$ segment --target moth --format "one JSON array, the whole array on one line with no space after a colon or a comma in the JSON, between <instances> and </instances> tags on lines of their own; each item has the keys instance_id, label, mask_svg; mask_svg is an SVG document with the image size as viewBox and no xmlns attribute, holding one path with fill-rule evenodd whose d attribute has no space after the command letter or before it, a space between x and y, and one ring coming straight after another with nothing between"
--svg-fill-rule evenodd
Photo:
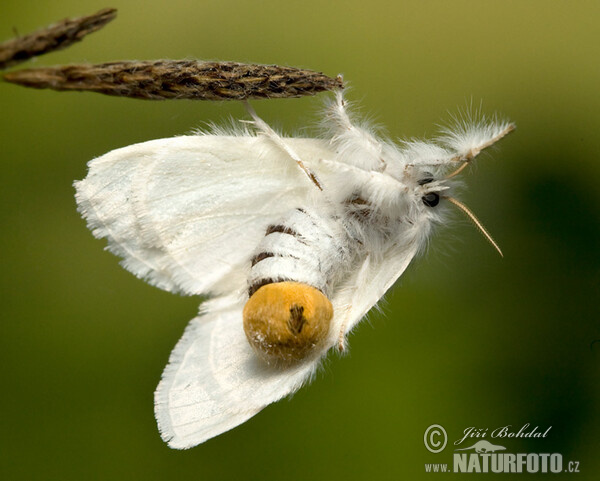
<instances>
[{"instance_id":1,"label":"moth","mask_svg":"<svg viewBox=\"0 0 600 481\"><path fill-rule=\"evenodd\" d=\"M324 135L320 138L283 137L275 132L247 105L251 119L238 129L155 140L117 149L91 161L86 179L75 183L78 208L95 236L109 240L107 249L122 258L121 264L136 276L161 289L180 294L209 296L173 351L155 394L155 413L162 438L173 448L190 448L239 425L270 404L301 388L311 377L330 348L345 349L347 334L383 296L425 245L435 225L443 222L445 205L453 204L465 212L497 248L475 216L452 195L455 177L484 149L498 141L515 128L511 123L495 120L464 121L432 142L409 141L398 144L378 138L372 130L351 121L342 92L337 92L324 111Z\"/></svg>"}]
</instances>

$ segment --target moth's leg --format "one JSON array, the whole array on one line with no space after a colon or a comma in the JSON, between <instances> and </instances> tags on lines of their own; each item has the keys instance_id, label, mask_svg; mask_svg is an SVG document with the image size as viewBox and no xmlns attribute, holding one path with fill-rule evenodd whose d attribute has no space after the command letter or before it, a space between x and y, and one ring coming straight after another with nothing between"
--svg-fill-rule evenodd
<instances>
[{"instance_id":1,"label":"moth's leg","mask_svg":"<svg viewBox=\"0 0 600 481\"><path fill-rule=\"evenodd\" d=\"M331 118L334 122L335 127L339 130L339 134L344 134L349 133L358 140L374 146L379 146L377 139L366 130L352 123L352 122L346 110L346 101L341 91L336 91L335 96L335 101L329 106L329 111Z\"/></svg>"},{"instance_id":2,"label":"moth's leg","mask_svg":"<svg viewBox=\"0 0 600 481\"><path fill-rule=\"evenodd\" d=\"M252 118L252 124L264 135L287 154L300 167L310 180L321 192L323 189L322 185L314 172L307 168L297 153L285 142L283 138L276 133L270 126L257 115L255 111L248 102L245 102L246 109Z\"/></svg>"},{"instance_id":3,"label":"moth's leg","mask_svg":"<svg viewBox=\"0 0 600 481\"><path fill-rule=\"evenodd\" d=\"M375 171L369 171L347 164L335 160L319 159L316 165L322 165L333 171L351 173L356 185L376 185L381 195L385 197L384 192L389 191L391 197L397 197L398 192L406 187L403 183L394 178L389 175Z\"/></svg>"},{"instance_id":4,"label":"moth's leg","mask_svg":"<svg viewBox=\"0 0 600 481\"><path fill-rule=\"evenodd\" d=\"M329 107L327 120L331 121L333 127L334 140L343 145L351 145L353 150L364 151L365 157L374 159L374 165L370 169L381 171L385 170L385 162L382 155L382 145L380 141L367 130L353 123L348 114L346 108L346 101L341 91L336 91L335 100Z\"/></svg>"},{"instance_id":5,"label":"moth's leg","mask_svg":"<svg viewBox=\"0 0 600 481\"><path fill-rule=\"evenodd\" d=\"M346 351L346 329L348 322L348 318L349 317L345 316L338 333L337 345L339 352L343 352L342 353Z\"/></svg>"}]
</instances>

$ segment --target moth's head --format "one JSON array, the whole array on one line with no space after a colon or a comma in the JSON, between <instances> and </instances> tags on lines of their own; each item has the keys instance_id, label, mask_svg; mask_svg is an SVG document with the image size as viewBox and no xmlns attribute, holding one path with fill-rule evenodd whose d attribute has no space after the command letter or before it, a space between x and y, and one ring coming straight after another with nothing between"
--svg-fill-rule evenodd
<instances>
[{"instance_id":1,"label":"moth's head","mask_svg":"<svg viewBox=\"0 0 600 481\"><path fill-rule=\"evenodd\" d=\"M417 184L423 188L418 190L421 197L421 201L426 207L433 208L437 207L440 202L440 197L443 191L449 188L436 180L431 172L421 172Z\"/></svg>"},{"instance_id":2,"label":"moth's head","mask_svg":"<svg viewBox=\"0 0 600 481\"><path fill-rule=\"evenodd\" d=\"M501 249L489 233L471 210L466 205L459 201L450 194L452 188L456 186L457 182L455 178L464 168L468 164L464 163L459 167L448 174L438 173L436 175L428 171L422 171L417 174L417 179L416 183L418 187L415 190L415 195L419 196L422 204L420 210L429 213L428 217L433 220L440 218L436 211L441 208L447 203L451 204L463 212L475 225L482 234L498 252L503 257Z\"/></svg>"}]
</instances>

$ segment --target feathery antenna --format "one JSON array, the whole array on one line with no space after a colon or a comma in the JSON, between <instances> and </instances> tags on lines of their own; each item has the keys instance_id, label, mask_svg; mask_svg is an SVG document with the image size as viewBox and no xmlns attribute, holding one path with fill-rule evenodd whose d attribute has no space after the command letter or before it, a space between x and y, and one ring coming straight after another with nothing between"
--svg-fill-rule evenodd
<instances>
[{"instance_id":1,"label":"feathery antenna","mask_svg":"<svg viewBox=\"0 0 600 481\"><path fill-rule=\"evenodd\" d=\"M459 174L468 164L472 160L483 150L489 147L497 142L514 130L515 130L515 124L510 123L501 132L491 139L483 144L475 148L470 149L467 153L468 154L458 155L450 160L453 161L464 162L456 170L445 176L445 180L451 178Z\"/></svg>"}]
</instances>

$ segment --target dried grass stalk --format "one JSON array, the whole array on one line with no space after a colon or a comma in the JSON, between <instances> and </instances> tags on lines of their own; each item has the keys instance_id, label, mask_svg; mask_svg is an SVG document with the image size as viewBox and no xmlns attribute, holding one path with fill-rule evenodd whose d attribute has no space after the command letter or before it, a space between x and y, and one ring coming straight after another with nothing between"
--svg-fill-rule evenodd
<instances>
[{"instance_id":1,"label":"dried grass stalk","mask_svg":"<svg viewBox=\"0 0 600 481\"><path fill-rule=\"evenodd\" d=\"M161 60L149 61L113 62L95 65L71 65L15 71L4 75L4 81L35 88L48 88L61 91L71 90L96 92L108 95L153 100L180 99L213 100L232 100L297 97L315 94L322 91L343 88L342 77L331 78L321 73L303 69L273 65L244 64L231 62L209 62Z\"/></svg>"},{"instance_id":2,"label":"dried grass stalk","mask_svg":"<svg viewBox=\"0 0 600 481\"><path fill-rule=\"evenodd\" d=\"M92 15L73 19L65 19L55 24L25 36L12 39L0 44L0 69L6 69L34 57L53 51L66 48L72 44L81 40L87 35L98 30L116 17L116 9L106 8Z\"/></svg>"}]
</instances>

